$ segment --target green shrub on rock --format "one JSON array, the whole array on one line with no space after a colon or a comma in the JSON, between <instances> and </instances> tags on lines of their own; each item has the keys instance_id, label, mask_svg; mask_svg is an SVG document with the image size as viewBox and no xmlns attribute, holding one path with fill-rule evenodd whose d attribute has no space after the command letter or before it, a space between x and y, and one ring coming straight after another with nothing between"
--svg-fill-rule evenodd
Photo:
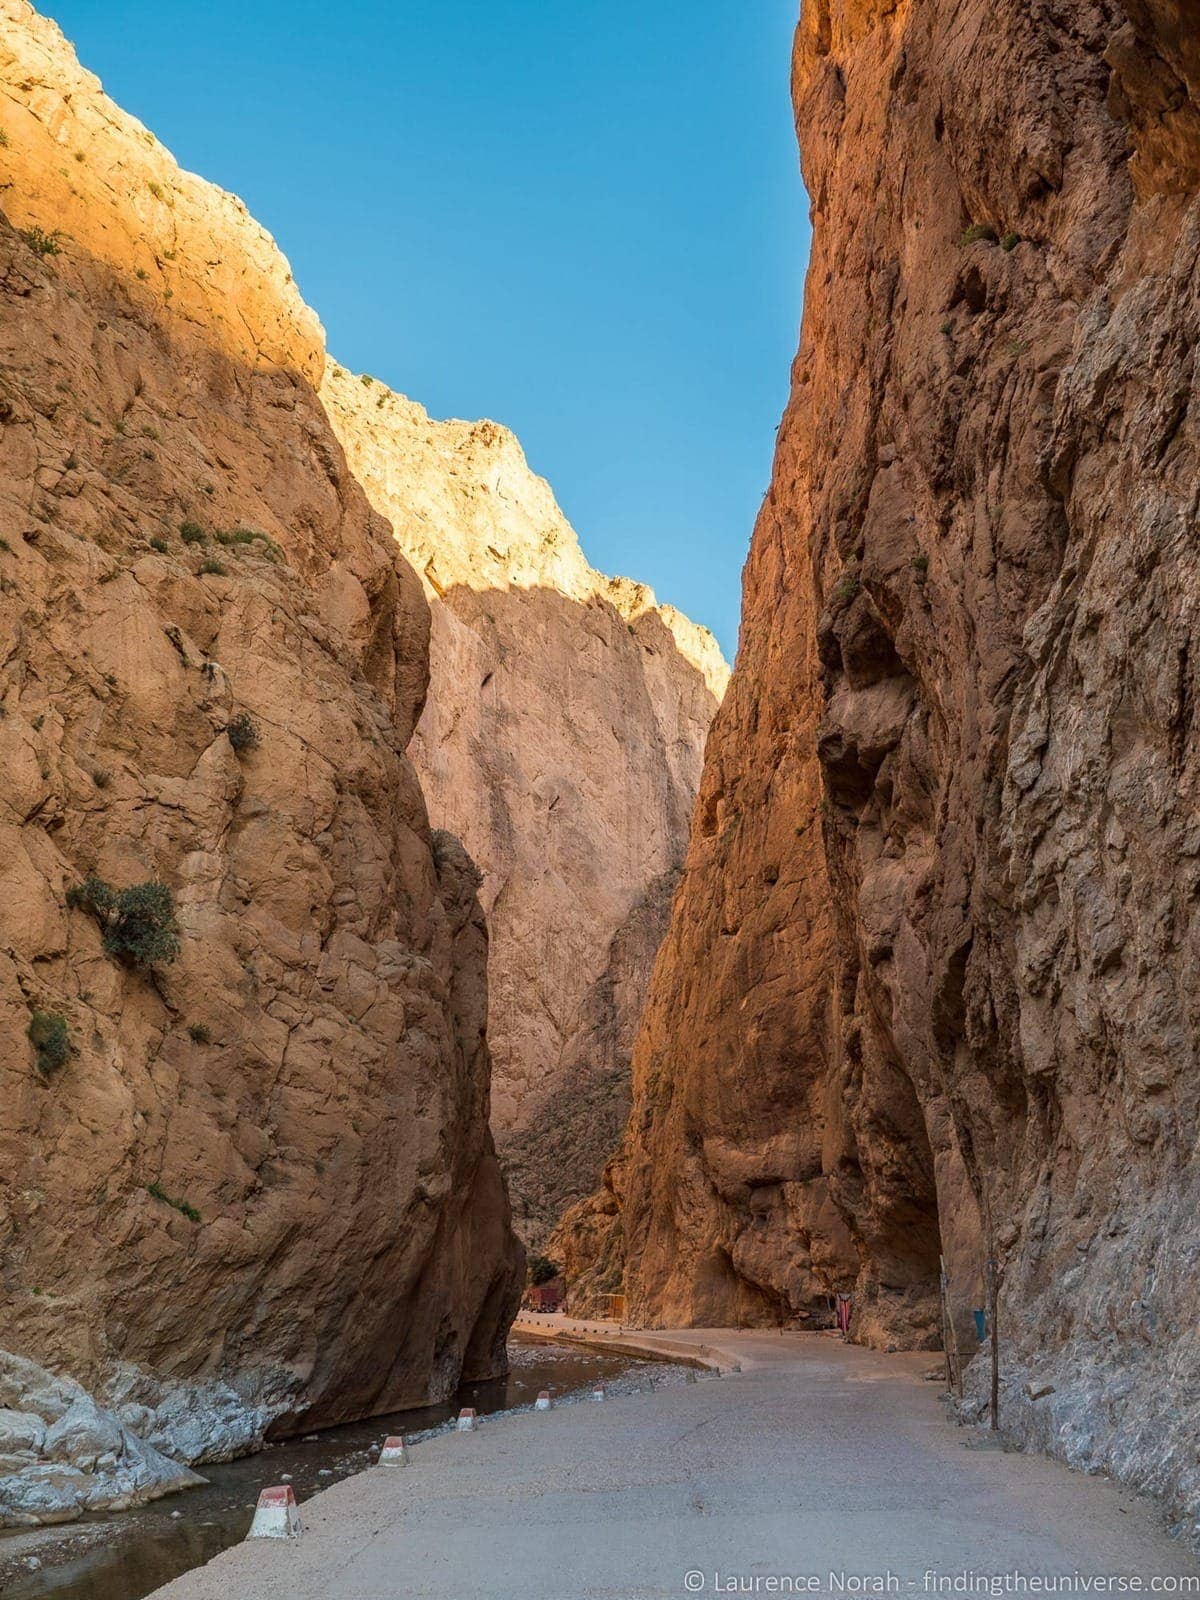
<instances>
[{"instance_id":1,"label":"green shrub on rock","mask_svg":"<svg viewBox=\"0 0 1200 1600\"><path fill-rule=\"evenodd\" d=\"M46 1077L65 1064L72 1050L66 1018L60 1013L34 1010L27 1032L35 1051L38 1069Z\"/></svg>"},{"instance_id":2,"label":"green shrub on rock","mask_svg":"<svg viewBox=\"0 0 1200 1600\"><path fill-rule=\"evenodd\" d=\"M260 737L258 727L248 713L243 711L235 715L227 725L226 732L229 742L235 752L241 753L257 747L260 741Z\"/></svg>"},{"instance_id":3,"label":"green shrub on rock","mask_svg":"<svg viewBox=\"0 0 1200 1600\"><path fill-rule=\"evenodd\" d=\"M109 953L142 968L172 963L179 954L180 933L170 889L162 881L152 880L117 891L103 880L91 875L68 892L67 904L92 914L102 929L104 949Z\"/></svg>"}]
</instances>

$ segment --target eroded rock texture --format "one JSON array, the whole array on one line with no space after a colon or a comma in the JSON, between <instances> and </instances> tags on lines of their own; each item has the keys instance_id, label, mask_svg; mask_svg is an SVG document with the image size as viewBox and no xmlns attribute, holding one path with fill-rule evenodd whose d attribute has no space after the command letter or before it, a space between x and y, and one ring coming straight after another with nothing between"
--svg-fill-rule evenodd
<instances>
[{"instance_id":1,"label":"eroded rock texture","mask_svg":"<svg viewBox=\"0 0 1200 1600\"><path fill-rule=\"evenodd\" d=\"M492 1120L521 1232L538 1248L566 1205L592 1189L628 1115L632 1043L684 853L709 724L729 675L714 638L639 584L592 570L547 484L530 470L515 436L493 422L439 422L374 380L330 366L320 392L352 468L424 582L432 613L430 693L411 750L434 820L460 834L483 873L481 892L491 935L489 1038L494 1063Z\"/></svg>"},{"instance_id":2,"label":"eroded rock texture","mask_svg":"<svg viewBox=\"0 0 1200 1600\"><path fill-rule=\"evenodd\" d=\"M988 1255L1000 1264L1005 1427L1085 1466L1107 1468L1182 1507L1200 1504L1194 1441L1200 1360L1197 1338L1197 890L1197 555L1200 107L1196 7L1163 0L1042 5L807 0L796 41L794 98L815 228L801 347L773 477L748 562L739 666L712 732L686 870L635 1054L635 1106L615 1176L634 1317L702 1322L824 1313L829 1290L854 1287L857 1338L927 1345L938 1340L938 1258L944 1254L964 1352Z\"/></svg>"},{"instance_id":3,"label":"eroded rock texture","mask_svg":"<svg viewBox=\"0 0 1200 1600\"><path fill-rule=\"evenodd\" d=\"M419 783L404 752L426 693L429 616L419 582L350 471L316 393L324 365L322 334L273 243L235 199L188 175L80 69L57 29L19 0L0 0L0 970L0 1343L137 1412L157 1441L196 1454L163 1422L180 1387L233 1400L250 1432L215 1428L243 1448L266 1428L328 1422L446 1394L460 1378L498 1370L521 1266L488 1127L486 932L473 868L455 839L431 836ZM177 962L142 971L105 952L96 919L67 905L68 888L93 871L118 888L157 878L172 890L183 937ZM34 1010L64 1020L72 1054L40 1073L27 1032ZM257 727L258 744L236 750L227 730L241 712Z\"/></svg>"}]
</instances>

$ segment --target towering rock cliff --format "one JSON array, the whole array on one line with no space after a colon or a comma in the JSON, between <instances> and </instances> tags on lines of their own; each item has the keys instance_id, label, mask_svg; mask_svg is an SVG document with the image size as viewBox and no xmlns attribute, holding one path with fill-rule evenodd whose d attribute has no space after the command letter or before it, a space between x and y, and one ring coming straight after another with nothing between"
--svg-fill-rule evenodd
<instances>
[{"instance_id":1,"label":"towering rock cliff","mask_svg":"<svg viewBox=\"0 0 1200 1600\"><path fill-rule=\"evenodd\" d=\"M323 1423L445 1395L460 1378L498 1370L521 1263L488 1127L485 928L473 868L455 839L431 835L420 787L405 752L426 692L429 613L419 582L349 469L317 394L325 362L321 331L274 245L235 199L188 175L82 71L56 28L19 0L0 0L0 882L0 1341L16 1358L0 1368L3 1437L4 1509L12 1516L60 1515L153 1490L155 1468L137 1438L184 1458L248 1447L267 1428ZM78 1389L51 1382L31 1361L82 1382L110 1407L99 1423ZM121 1479L113 1490L83 1469L99 1464Z\"/></svg>"},{"instance_id":2,"label":"towering rock cliff","mask_svg":"<svg viewBox=\"0 0 1200 1600\"><path fill-rule=\"evenodd\" d=\"M489 1039L494 1063L492 1121L522 1234L538 1248L566 1205L592 1188L628 1114L631 1046L684 852L708 727L729 675L714 638L640 585L594 572L546 483L531 472L513 434L493 423L440 422L372 379L329 366L320 392L352 469L424 582L432 610L430 693L411 750L435 822L459 833L483 874L481 893L491 933Z\"/></svg>"},{"instance_id":3,"label":"towering rock cliff","mask_svg":"<svg viewBox=\"0 0 1200 1600\"><path fill-rule=\"evenodd\" d=\"M1198 857L1196 352L1200 345L1200 53L1195 7L1164 0L1086 0L1070 6L807 0L795 45L795 103L815 227L801 347L772 481L748 561L739 665L711 736L685 874L635 1054L635 1109L600 1215L620 1213L632 1316L707 1321L824 1313L830 1291L854 1289L854 1335L873 1343L933 1344L939 1337L938 1256L945 1256L958 1339L965 1353L987 1259L998 1263L1004 1424L1012 1433L1164 1496L1177 1510L1200 1505L1194 1443L1200 1363L1197 1341Z\"/></svg>"}]
</instances>

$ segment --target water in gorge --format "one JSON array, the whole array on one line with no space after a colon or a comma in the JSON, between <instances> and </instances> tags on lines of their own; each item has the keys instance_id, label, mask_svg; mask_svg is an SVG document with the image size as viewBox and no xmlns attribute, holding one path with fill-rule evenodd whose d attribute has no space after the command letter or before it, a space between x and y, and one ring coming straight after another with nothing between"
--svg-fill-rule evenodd
<instances>
[{"instance_id":1,"label":"water in gorge","mask_svg":"<svg viewBox=\"0 0 1200 1600\"><path fill-rule=\"evenodd\" d=\"M541 1388L563 1397L598 1384L639 1387L654 1385L681 1371L630 1356L533 1340L510 1341L510 1371L506 1378L462 1386L452 1399L440 1405L372 1418L270 1445L260 1453L227 1463L198 1466L208 1486L167 1497L135 1511L94 1516L61 1528L16 1531L0 1536L0 1591L6 1600L140 1600L180 1574L202 1564L245 1536L260 1489L289 1479L300 1503L335 1482L371 1466L383 1437L393 1433L416 1435L443 1427L465 1405L484 1416L532 1404Z\"/></svg>"}]
</instances>

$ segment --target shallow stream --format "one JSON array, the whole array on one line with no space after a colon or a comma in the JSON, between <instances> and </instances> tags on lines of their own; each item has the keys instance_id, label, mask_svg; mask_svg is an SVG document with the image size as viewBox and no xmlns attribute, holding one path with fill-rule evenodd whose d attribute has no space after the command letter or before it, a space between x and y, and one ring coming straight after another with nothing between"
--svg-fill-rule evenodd
<instances>
[{"instance_id":1,"label":"shallow stream","mask_svg":"<svg viewBox=\"0 0 1200 1600\"><path fill-rule=\"evenodd\" d=\"M208 1484L128 1512L92 1516L62 1527L0 1532L0 1592L5 1600L139 1600L185 1571L203 1563L245 1536L260 1489L289 1480L299 1501L372 1464L383 1438L389 1434L415 1435L444 1426L464 1406L473 1406L481 1416L532 1404L542 1388L562 1397L595 1386L643 1388L681 1379L681 1371L630 1356L538 1341L510 1341L510 1371L507 1379L463 1386L452 1400L441 1405L382 1416L270 1445L260 1453L229 1463L198 1466Z\"/></svg>"}]
</instances>

